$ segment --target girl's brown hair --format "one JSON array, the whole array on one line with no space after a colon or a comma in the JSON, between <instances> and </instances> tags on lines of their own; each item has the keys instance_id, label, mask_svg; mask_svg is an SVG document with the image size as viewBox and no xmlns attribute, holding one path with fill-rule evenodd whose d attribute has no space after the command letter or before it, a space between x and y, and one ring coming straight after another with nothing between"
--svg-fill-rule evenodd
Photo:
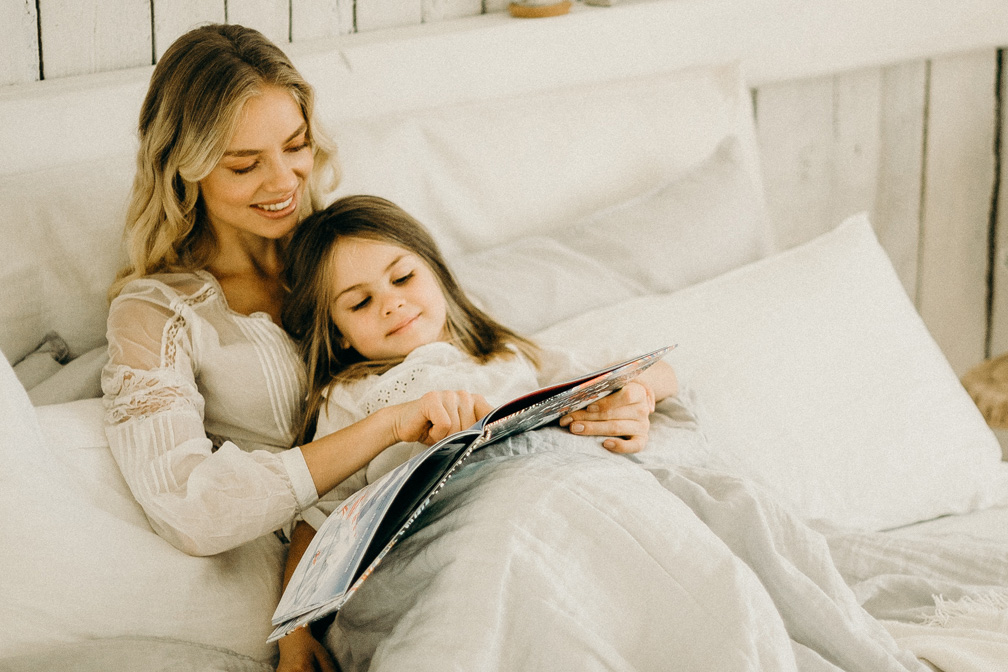
<instances>
[{"instance_id":1,"label":"girl's brown hair","mask_svg":"<svg viewBox=\"0 0 1008 672\"><path fill-rule=\"evenodd\" d=\"M190 271L206 267L217 250L217 242L202 210L198 183L214 168L226 150L246 102L269 86L287 89L300 108L307 125L307 139L312 145L314 164L301 216L321 207L325 192L334 188L340 177L334 147L314 117L314 92L281 49L256 30L238 25L211 24L196 28L179 37L164 53L154 70L139 116L137 166L126 218L125 241L128 260L108 291L111 299L132 279L163 271Z\"/></svg>"},{"instance_id":2,"label":"girl's brown hair","mask_svg":"<svg viewBox=\"0 0 1008 672\"><path fill-rule=\"evenodd\" d=\"M415 254L431 269L444 294L447 307L446 327L451 341L481 363L498 356L511 355L510 344L537 365L539 349L528 339L500 324L474 305L457 283L433 238L423 225L395 204L375 196L358 195L344 197L305 219L295 231L287 249L286 277L289 293L282 315L283 326L296 340L307 368L308 386L305 411L297 442L310 440L326 392L334 384L385 372L403 360L367 360L345 343L335 324L332 313L334 301L330 279L335 247L341 239L364 238L398 246Z\"/></svg>"}]
</instances>

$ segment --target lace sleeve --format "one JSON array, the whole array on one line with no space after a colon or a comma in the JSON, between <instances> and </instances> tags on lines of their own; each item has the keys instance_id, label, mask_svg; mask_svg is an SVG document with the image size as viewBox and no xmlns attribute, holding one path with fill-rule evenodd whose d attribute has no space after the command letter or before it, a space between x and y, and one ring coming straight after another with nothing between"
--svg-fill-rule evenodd
<instances>
[{"instance_id":1,"label":"lace sleeve","mask_svg":"<svg viewBox=\"0 0 1008 672\"><path fill-rule=\"evenodd\" d=\"M130 488L156 532L183 551L195 555L207 555L230 549L283 526L315 499L315 493L298 495L290 475L305 468L298 449L275 454L264 450L245 452L227 440L216 451L204 428L204 400L195 381L198 364L194 356L191 329L184 302L154 293L122 295L112 303L108 323L109 360L101 375L106 407L106 431L112 452Z\"/></svg>"},{"instance_id":2,"label":"lace sleeve","mask_svg":"<svg viewBox=\"0 0 1008 672\"><path fill-rule=\"evenodd\" d=\"M108 321L109 361L103 372L102 384L107 404L107 422L112 425L119 425L131 419L141 420L160 413L175 410L194 410L202 417L202 401L194 381L193 368L187 347L181 345L185 331L185 318L165 305L136 298L124 297L113 304Z\"/></svg>"}]
</instances>

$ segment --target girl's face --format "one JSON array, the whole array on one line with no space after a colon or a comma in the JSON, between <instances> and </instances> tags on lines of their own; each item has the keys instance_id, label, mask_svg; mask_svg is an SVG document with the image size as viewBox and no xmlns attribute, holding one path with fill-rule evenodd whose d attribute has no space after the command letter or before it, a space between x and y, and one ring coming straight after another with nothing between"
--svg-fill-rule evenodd
<instances>
[{"instance_id":1,"label":"girl's face","mask_svg":"<svg viewBox=\"0 0 1008 672\"><path fill-rule=\"evenodd\" d=\"M347 341L363 357L370 360L404 357L417 347L446 338L446 301L440 285L430 268L419 256L397 245L364 238L346 238L338 241L333 252L331 286L335 297L332 312L336 326Z\"/></svg>"},{"instance_id":2,"label":"girl's face","mask_svg":"<svg viewBox=\"0 0 1008 672\"><path fill-rule=\"evenodd\" d=\"M299 208L314 161L311 147L307 138L307 125L300 108L287 90L268 86L261 94L252 98L245 104L236 130L223 157L209 174L199 182L202 196L210 223L223 246L236 239L253 237L275 240L286 236L297 225Z\"/></svg>"}]
</instances>

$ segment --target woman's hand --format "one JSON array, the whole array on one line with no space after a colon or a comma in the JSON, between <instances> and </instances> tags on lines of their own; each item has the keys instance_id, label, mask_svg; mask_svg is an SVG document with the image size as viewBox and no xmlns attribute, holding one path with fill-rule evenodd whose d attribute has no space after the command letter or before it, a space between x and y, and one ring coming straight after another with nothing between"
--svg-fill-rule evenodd
<instances>
[{"instance_id":1,"label":"woman's hand","mask_svg":"<svg viewBox=\"0 0 1008 672\"><path fill-rule=\"evenodd\" d=\"M636 381L631 381L621 389L594 402L585 408L562 417L559 422L562 427L567 427L573 434L609 437L602 442L606 449L616 453L637 453L646 445L650 423L649 417L655 408L655 392L646 384Z\"/></svg>"},{"instance_id":2,"label":"woman's hand","mask_svg":"<svg viewBox=\"0 0 1008 672\"><path fill-rule=\"evenodd\" d=\"M434 391L424 394L420 399L393 407L399 412L395 419L393 430L396 442L421 442L427 445L431 445L453 433L470 427L493 409L483 396L459 390L453 391Z\"/></svg>"},{"instance_id":3,"label":"woman's hand","mask_svg":"<svg viewBox=\"0 0 1008 672\"><path fill-rule=\"evenodd\" d=\"M301 627L282 638L278 640L280 654L277 672L338 672L339 669L328 652L320 642L314 638L307 627Z\"/></svg>"}]
</instances>

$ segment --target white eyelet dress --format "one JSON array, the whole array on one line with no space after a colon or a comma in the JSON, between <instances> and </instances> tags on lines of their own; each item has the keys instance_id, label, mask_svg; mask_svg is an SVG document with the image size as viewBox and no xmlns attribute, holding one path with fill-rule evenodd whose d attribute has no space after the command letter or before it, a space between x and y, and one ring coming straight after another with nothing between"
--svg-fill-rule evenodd
<instances>
[{"instance_id":1,"label":"white eyelet dress","mask_svg":"<svg viewBox=\"0 0 1008 672\"><path fill-rule=\"evenodd\" d=\"M318 498L300 448L290 448L306 386L303 366L288 335L264 313L247 316L231 311L215 278L206 272L155 275L130 282L111 304L108 325L109 361L101 375L106 408L106 431L112 453L154 530L181 550L196 556L223 552L283 527Z\"/></svg>"}]
</instances>

